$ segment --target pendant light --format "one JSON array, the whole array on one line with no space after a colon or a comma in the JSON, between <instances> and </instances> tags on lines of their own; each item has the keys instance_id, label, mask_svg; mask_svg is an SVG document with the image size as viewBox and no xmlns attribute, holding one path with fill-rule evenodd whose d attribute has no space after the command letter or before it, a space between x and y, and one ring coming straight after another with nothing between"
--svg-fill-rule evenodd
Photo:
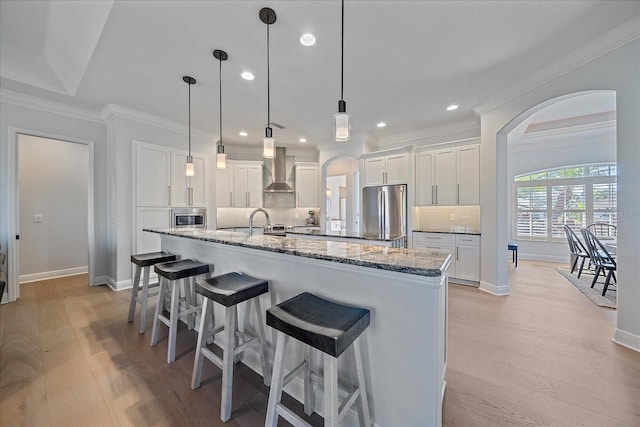
<instances>
[{"instance_id":1,"label":"pendant light","mask_svg":"<svg viewBox=\"0 0 640 427\"><path fill-rule=\"evenodd\" d=\"M343 98L344 62L344 0L342 0L342 16L341 39L341 97L338 103L338 112L334 116L334 139L338 142L344 142L349 140L350 136L350 130L349 117L346 111L346 103Z\"/></svg>"},{"instance_id":2,"label":"pendant light","mask_svg":"<svg viewBox=\"0 0 640 427\"><path fill-rule=\"evenodd\" d=\"M194 176L194 169L193 158L191 155L191 114L190 112L191 98L190 94L191 86L196 83L195 79L189 76L183 76L183 81L189 85L189 120L188 153L186 167L186 176Z\"/></svg>"},{"instance_id":3,"label":"pendant light","mask_svg":"<svg viewBox=\"0 0 640 427\"><path fill-rule=\"evenodd\" d=\"M263 158L275 158L275 139L273 138L270 117L270 76L269 49L270 45L269 40L269 26L276 22L276 12L270 8L262 8L259 13L260 20L267 25L267 91L268 95L267 104L267 116L268 114L267 126L265 130L265 137L263 140Z\"/></svg>"},{"instance_id":4,"label":"pendant light","mask_svg":"<svg viewBox=\"0 0 640 427\"><path fill-rule=\"evenodd\" d=\"M222 142L222 73L222 61L226 61L228 58L227 52L217 49L212 52L214 57L219 60L219 76L220 98L219 112L220 120L219 130L220 134L218 143L217 147L216 164L218 169L226 169L226 155L224 152L224 146Z\"/></svg>"}]
</instances>

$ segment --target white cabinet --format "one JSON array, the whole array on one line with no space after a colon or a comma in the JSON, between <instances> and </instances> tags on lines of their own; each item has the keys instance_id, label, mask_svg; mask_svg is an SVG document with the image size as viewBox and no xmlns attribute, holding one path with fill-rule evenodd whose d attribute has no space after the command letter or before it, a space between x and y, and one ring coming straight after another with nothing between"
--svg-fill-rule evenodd
<instances>
[{"instance_id":1,"label":"white cabinet","mask_svg":"<svg viewBox=\"0 0 640 427\"><path fill-rule=\"evenodd\" d=\"M449 252L451 255L451 263L449 269L449 277L458 283L467 284L475 284L480 281L480 235L474 235L441 233L413 232L413 248L429 249Z\"/></svg>"},{"instance_id":2,"label":"white cabinet","mask_svg":"<svg viewBox=\"0 0 640 427\"><path fill-rule=\"evenodd\" d=\"M456 273L455 278L469 281L480 282L480 236L476 235L456 235Z\"/></svg>"},{"instance_id":3,"label":"white cabinet","mask_svg":"<svg viewBox=\"0 0 640 427\"><path fill-rule=\"evenodd\" d=\"M479 205L479 145L472 145L474 146L460 147L457 151L457 169L458 199L457 203L460 205Z\"/></svg>"},{"instance_id":4,"label":"white cabinet","mask_svg":"<svg viewBox=\"0 0 640 427\"><path fill-rule=\"evenodd\" d=\"M409 174L408 153L400 153L377 157L364 158L364 186L390 185L407 183Z\"/></svg>"},{"instance_id":5,"label":"white cabinet","mask_svg":"<svg viewBox=\"0 0 640 427\"><path fill-rule=\"evenodd\" d=\"M247 208L254 208L261 207L262 203L263 181L262 168L263 170L262 162L234 162L231 168L232 207Z\"/></svg>"},{"instance_id":6,"label":"white cabinet","mask_svg":"<svg viewBox=\"0 0 640 427\"><path fill-rule=\"evenodd\" d=\"M473 145L446 149L420 152L416 154L416 206L442 205L479 205L479 145Z\"/></svg>"},{"instance_id":7,"label":"white cabinet","mask_svg":"<svg viewBox=\"0 0 640 427\"><path fill-rule=\"evenodd\" d=\"M295 168L296 203L297 208L319 208L319 196L318 192L319 184L319 168L317 163L296 163Z\"/></svg>"},{"instance_id":8,"label":"white cabinet","mask_svg":"<svg viewBox=\"0 0 640 427\"><path fill-rule=\"evenodd\" d=\"M193 154L194 167L195 173L193 177L187 177L185 173L187 152L157 145L142 143L136 143L136 162L135 166L136 182L136 206L159 207L165 206L180 207L189 206L206 207L207 174L206 170L207 160L206 156Z\"/></svg>"},{"instance_id":9,"label":"white cabinet","mask_svg":"<svg viewBox=\"0 0 640 427\"><path fill-rule=\"evenodd\" d=\"M216 207L221 208L231 207L232 203L231 174L231 167L228 163L230 162L228 160L226 169L216 169Z\"/></svg>"},{"instance_id":10,"label":"white cabinet","mask_svg":"<svg viewBox=\"0 0 640 427\"><path fill-rule=\"evenodd\" d=\"M160 251L160 235L156 233L152 233L141 231L146 228L152 229L157 228L171 228L171 217L170 208L137 207L136 216L137 231L136 236L136 249L135 253L146 253Z\"/></svg>"}]
</instances>

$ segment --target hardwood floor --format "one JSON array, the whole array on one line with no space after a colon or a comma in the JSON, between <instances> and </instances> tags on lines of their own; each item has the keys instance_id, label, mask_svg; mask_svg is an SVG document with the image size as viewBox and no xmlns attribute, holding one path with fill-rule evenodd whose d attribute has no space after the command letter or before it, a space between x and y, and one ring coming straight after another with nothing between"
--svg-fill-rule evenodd
<instances>
[{"instance_id":1,"label":"hardwood floor","mask_svg":"<svg viewBox=\"0 0 640 427\"><path fill-rule=\"evenodd\" d=\"M18 302L0 307L0 426L109 426L118 425L153 426L202 425L263 426L268 392L258 376L241 364L237 365L234 386L234 411L232 419L224 425L219 418L221 372L210 363L205 363L203 386L195 392L189 388L196 334L183 328L178 335L176 363L166 365L166 328L162 328L158 347L149 347L149 333L138 335L136 323L127 323L129 292L113 292L105 286L88 288L86 275L22 284L22 296ZM615 312L592 304L547 263L521 261L517 269L510 267L511 296L499 298L468 287L450 284L448 370L443 423L448 426L517 426L540 425L582 426L640 426L640 354L614 344L611 339L615 325ZM321 417L314 415L310 420L313 425L322 425Z\"/></svg>"}]
</instances>

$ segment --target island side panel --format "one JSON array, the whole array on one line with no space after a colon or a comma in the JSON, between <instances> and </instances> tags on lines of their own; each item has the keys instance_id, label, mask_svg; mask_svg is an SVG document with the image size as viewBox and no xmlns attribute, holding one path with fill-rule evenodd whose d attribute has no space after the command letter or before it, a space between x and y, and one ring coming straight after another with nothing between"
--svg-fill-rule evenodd
<instances>
[{"instance_id":1,"label":"island side panel","mask_svg":"<svg viewBox=\"0 0 640 427\"><path fill-rule=\"evenodd\" d=\"M445 369L446 297L446 276L430 277L399 273L266 251L178 237L162 235L162 250L212 264L214 275L235 271L270 280L270 292L261 297L264 323L266 308L306 291L343 303L368 308L371 312L371 324L362 337L365 368L371 410L376 424L380 426L441 426L443 379ZM302 353L300 344L291 339L294 344L288 355L287 365L290 370L301 360ZM260 374L260 366L257 353L251 351L242 361ZM351 378L350 362L343 355L339 361L340 372L347 381ZM302 399L300 381L292 381L286 391L298 399ZM240 324L246 324L248 311L240 309ZM267 328L268 340L273 350L275 334ZM322 414L323 404L317 393L316 412ZM345 425L356 425L356 417L347 415ZM315 357L316 372L321 375L320 357ZM216 322L222 322L222 310L216 310Z\"/></svg>"}]
</instances>

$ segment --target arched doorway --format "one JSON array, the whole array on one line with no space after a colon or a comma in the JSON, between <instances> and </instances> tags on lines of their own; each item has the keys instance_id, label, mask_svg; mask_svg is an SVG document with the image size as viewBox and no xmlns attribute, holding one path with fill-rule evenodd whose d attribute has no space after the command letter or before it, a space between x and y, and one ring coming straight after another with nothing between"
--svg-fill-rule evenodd
<instances>
[{"instance_id":1,"label":"arched doorway","mask_svg":"<svg viewBox=\"0 0 640 427\"><path fill-rule=\"evenodd\" d=\"M320 223L322 230L356 232L360 230L360 197L359 160L349 155L338 155L325 162L322 166L322 194L325 201L321 206Z\"/></svg>"}]
</instances>

